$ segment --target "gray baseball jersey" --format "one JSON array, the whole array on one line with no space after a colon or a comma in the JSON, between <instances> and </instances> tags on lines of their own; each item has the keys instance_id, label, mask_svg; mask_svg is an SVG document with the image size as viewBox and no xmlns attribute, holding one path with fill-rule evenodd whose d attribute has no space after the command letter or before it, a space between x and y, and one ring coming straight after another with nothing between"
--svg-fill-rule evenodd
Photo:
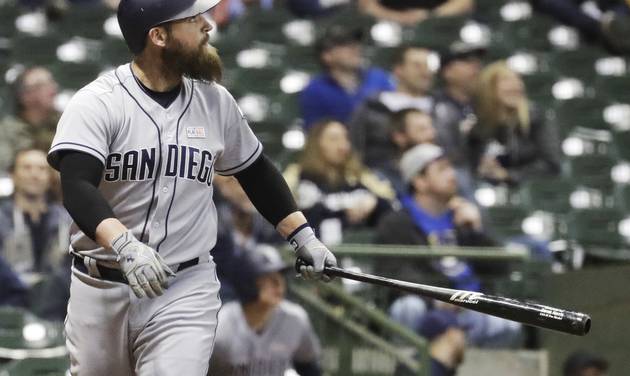
<instances>
[{"instance_id":1,"label":"gray baseball jersey","mask_svg":"<svg viewBox=\"0 0 630 376\"><path fill-rule=\"evenodd\" d=\"M224 305L219 314L218 320L219 324L215 340L215 346L211 362L209 375L236 376L281 376L292 367L293 362L311 362L319 360L321 350L319 341L312 328L305 310L296 304L284 300L276 309L264 329L259 333L254 332L247 323L240 302L231 302Z\"/></svg>"},{"instance_id":2,"label":"gray baseball jersey","mask_svg":"<svg viewBox=\"0 0 630 376\"><path fill-rule=\"evenodd\" d=\"M118 268L113 251L102 248L73 225L71 229L71 249L83 255L88 275L73 267L70 299L65 329L73 375L172 375L176 373L199 376L206 374L213 345L220 303L219 284L209 252L215 245L217 229L216 209L213 203L213 173L234 174L248 167L262 153L262 146L252 132L233 98L222 86L183 78L179 96L165 109L144 92L132 73L129 63L99 77L76 93L63 113L49 155L49 162L58 169L60 151L72 150L88 153L102 162L105 169L98 189L111 206L116 217L138 238L160 253L168 264L173 266L198 257L198 264L177 272L170 280L165 294L153 299L137 299L126 284L101 279L95 263L112 268Z\"/></svg>"},{"instance_id":3,"label":"gray baseball jersey","mask_svg":"<svg viewBox=\"0 0 630 376\"><path fill-rule=\"evenodd\" d=\"M136 237L158 251L170 265L176 264L209 252L216 242L216 211L212 198L213 189L212 182L213 173L231 175L244 169L260 155L262 148L232 96L221 85L184 79L179 97L167 108L163 108L146 94L133 77L130 64L126 64L100 77L76 93L62 115L50 152L50 162L56 168L60 151L69 149L88 153L102 162L105 168L99 190L111 206L116 217L131 230ZM76 225L71 228L71 246L75 251L105 261L114 261L115 254L102 248L80 231Z\"/></svg>"}]
</instances>

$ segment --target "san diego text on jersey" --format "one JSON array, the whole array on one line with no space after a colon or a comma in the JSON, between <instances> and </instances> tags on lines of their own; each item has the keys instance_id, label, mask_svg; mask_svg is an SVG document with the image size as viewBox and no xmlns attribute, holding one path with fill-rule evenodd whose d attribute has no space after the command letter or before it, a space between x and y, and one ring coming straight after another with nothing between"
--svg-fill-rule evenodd
<instances>
[{"instance_id":1,"label":"san diego text on jersey","mask_svg":"<svg viewBox=\"0 0 630 376\"><path fill-rule=\"evenodd\" d=\"M133 181L152 180L157 174L157 169L161 169L165 177L179 177L211 186L212 180L212 171L214 160L211 152L207 150L201 150L192 146L169 144L167 147L166 164L163 170L159 163L159 155L155 148L125 151L124 153L115 152L108 155L106 162L104 178L107 182L124 181Z\"/></svg>"}]
</instances>

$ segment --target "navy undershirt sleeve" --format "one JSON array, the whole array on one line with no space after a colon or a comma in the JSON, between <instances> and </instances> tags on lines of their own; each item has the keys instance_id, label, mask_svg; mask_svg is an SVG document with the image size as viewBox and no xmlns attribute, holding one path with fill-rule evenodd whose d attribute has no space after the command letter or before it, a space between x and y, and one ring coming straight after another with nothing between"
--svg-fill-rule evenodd
<instances>
[{"instance_id":1,"label":"navy undershirt sleeve","mask_svg":"<svg viewBox=\"0 0 630 376\"><path fill-rule=\"evenodd\" d=\"M265 155L261 154L258 159L245 169L234 175L247 195L261 215L275 227L286 217L297 210L297 206L289 188L281 173Z\"/></svg>"},{"instance_id":2,"label":"navy undershirt sleeve","mask_svg":"<svg viewBox=\"0 0 630 376\"><path fill-rule=\"evenodd\" d=\"M109 204L98 190L104 168L100 160L86 153L75 151L65 151L60 155L60 171L63 199L63 203L68 212L81 231L95 241L96 227L105 219L115 217Z\"/></svg>"}]
</instances>

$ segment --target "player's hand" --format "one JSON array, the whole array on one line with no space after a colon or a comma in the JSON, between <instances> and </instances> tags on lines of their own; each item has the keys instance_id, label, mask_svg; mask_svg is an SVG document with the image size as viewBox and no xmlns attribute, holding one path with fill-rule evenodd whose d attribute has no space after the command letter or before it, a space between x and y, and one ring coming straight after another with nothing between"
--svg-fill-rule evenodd
<instances>
[{"instance_id":1,"label":"player's hand","mask_svg":"<svg viewBox=\"0 0 630 376\"><path fill-rule=\"evenodd\" d=\"M334 278L324 273L324 266L337 266L337 260L333 253L317 238L313 237L314 238L297 249L296 271L300 273L303 278L310 280L321 280L325 282L329 282Z\"/></svg>"},{"instance_id":2,"label":"player's hand","mask_svg":"<svg viewBox=\"0 0 630 376\"><path fill-rule=\"evenodd\" d=\"M112 241L112 248L117 254L120 267L135 295L139 298L147 297L152 298L163 294L168 285L168 277L176 274L170 269L161 256L150 247L139 241L134 237L131 231L127 231Z\"/></svg>"},{"instance_id":3,"label":"player's hand","mask_svg":"<svg viewBox=\"0 0 630 376\"><path fill-rule=\"evenodd\" d=\"M321 280L327 282L331 281L333 277L324 274L324 266L337 266L337 262L335 257L331 251L316 237L311 227L306 224L302 224L288 240L295 250L297 258L295 265L295 269L303 278L311 280Z\"/></svg>"}]
</instances>

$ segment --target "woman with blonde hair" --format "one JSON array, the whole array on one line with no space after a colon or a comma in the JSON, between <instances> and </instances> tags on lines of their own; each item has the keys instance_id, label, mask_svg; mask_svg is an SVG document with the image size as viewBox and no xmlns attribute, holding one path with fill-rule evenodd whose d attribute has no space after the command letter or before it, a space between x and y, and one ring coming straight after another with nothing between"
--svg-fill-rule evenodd
<instances>
[{"instance_id":1,"label":"woman with blonde hair","mask_svg":"<svg viewBox=\"0 0 630 376\"><path fill-rule=\"evenodd\" d=\"M469 139L472 160L479 177L497 183L515 184L527 177L558 174L560 170L559 142L557 132L553 125L547 124L542 116L532 105L526 95L525 86L520 76L503 61L499 61L487 66L481 73L475 103L475 109L478 120L471 133Z\"/></svg>"},{"instance_id":2,"label":"woman with blonde hair","mask_svg":"<svg viewBox=\"0 0 630 376\"><path fill-rule=\"evenodd\" d=\"M343 229L370 226L375 226L382 215L391 209L390 203L396 196L389 182L380 179L363 166L351 147L346 126L335 120L323 120L314 125L309 132L306 144L298 162L287 167L284 175L295 196L299 207L303 212L324 243L333 244L343 241Z\"/></svg>"}]
</instances>

